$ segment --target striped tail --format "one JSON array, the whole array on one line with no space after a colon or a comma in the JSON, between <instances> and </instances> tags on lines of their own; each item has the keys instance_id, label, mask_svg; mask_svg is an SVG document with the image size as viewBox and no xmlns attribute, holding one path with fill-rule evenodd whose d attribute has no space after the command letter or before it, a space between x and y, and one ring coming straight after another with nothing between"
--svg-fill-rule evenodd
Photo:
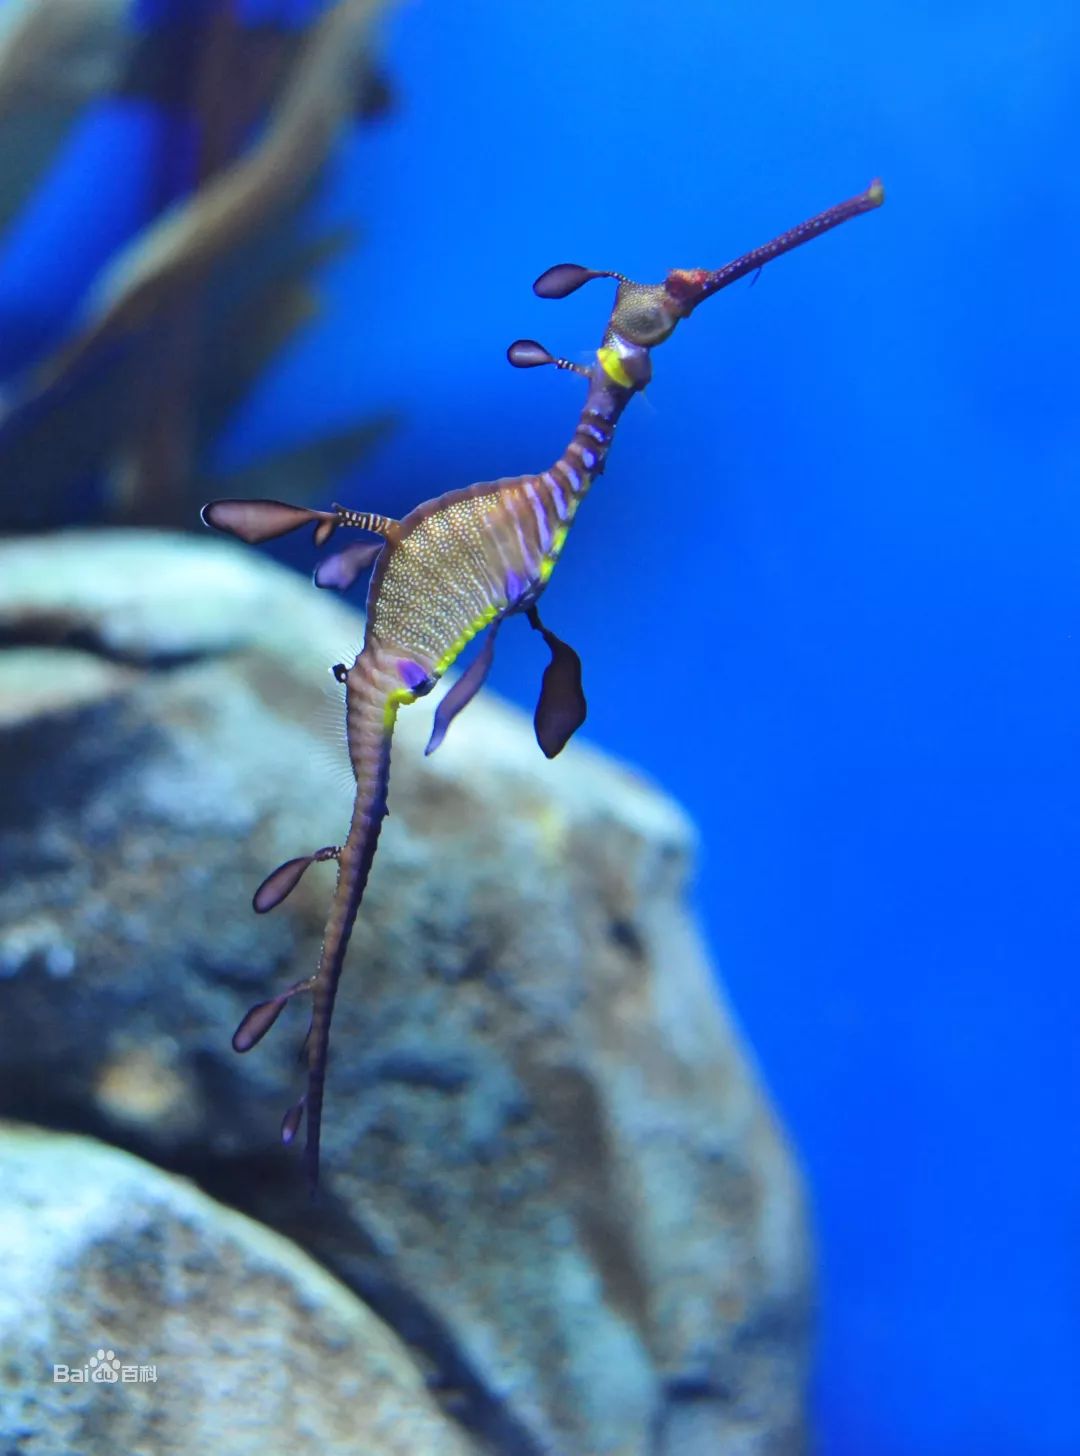
<instances>
[{"instance_id":1,"label":"striped tail","mask_svg":"<svg viewBox=\"0 0 1080 1456\"><path fill-rule=\"evenodd\" d=\"M398 705L410 699L396 671L396 660L369 642L346 674L347 738L357 788L351 826L338 858L338 879L326 926L319 965L312 987L313 1005L308 1045L307 1126L305 1161L312 1190L318 1183L321 1123L331 1021L338 987L352 930L361 904L386 811L392 736Z\"/></svg>"}]
</instances>

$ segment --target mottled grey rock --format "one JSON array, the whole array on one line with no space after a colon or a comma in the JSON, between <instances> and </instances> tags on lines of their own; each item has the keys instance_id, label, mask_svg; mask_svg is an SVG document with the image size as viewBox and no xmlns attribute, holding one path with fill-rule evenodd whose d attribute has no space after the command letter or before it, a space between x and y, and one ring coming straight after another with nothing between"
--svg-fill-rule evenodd
<instances>
[{"instance_id":1,"label":"mottled grey rock","mask_svg":"<svg viewBox=\"0 0 1080 1456\"><path fill-rule=\"evenodd\" d=\"M204 1196L185 1182L89 1139L6 1125L0 1127L0 1430L3 1449L34 1456L185 1456L198 1451L237 1456L291 1456L306 1449L361 1456L467 1456L476 1449L436 1406L410 1353L370 1310L289 1241Z\"/></svg>"},{"instance_id":2,"label":"mottled grey rock","mask_svg":"<svg viewBox=\"0 0 1080 1456\"><path fill-rule=\"evenodd\" d=\"M102 532L0 546L0 779L0 1108L113 1140L198 1178L205 1187L289 1233L333 1269L433 1363L447 1403L470 1430L506 1456L788 1456L802 1449L809 1273L799 1179L727 1016L683 899L694 839L682 812L636 778L576 742L553 764L541 757L526 719L489 696L472 705L431 760L423 759L431 701L401 714L387 822L337 1009L324 1141L324 1194L310 1207L296 1159L277 1146L278 1120L302 1084L295 1054L305 1017L298 1011L246 1058L229 1051L229 1035L246 1006L302 975L316 958L333 871L316 866L273 916L252 916L250 892L276 862L339 839L351 802L326 667L355 649L362 631L356 615L253 553L216 541Z\"/></svg>"}]
</instances>

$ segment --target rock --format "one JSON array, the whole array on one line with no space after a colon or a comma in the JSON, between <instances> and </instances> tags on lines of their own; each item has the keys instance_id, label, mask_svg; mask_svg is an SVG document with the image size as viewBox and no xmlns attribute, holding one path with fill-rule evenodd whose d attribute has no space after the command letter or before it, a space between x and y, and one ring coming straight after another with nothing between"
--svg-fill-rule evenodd
<instances>
[{"instance_id":1,"label":"rock","mask_svg":"<svg viewBox=\"0 0 1080 1456\"><path fill-rule=\"evenodd\" d=\"M0 1260L5 1276L0 1291L0 1434L13 1449L41 1456L143 1456L209 1451L238 1456L273 1456L315 1449L366 1456L465 1456L477 1450L437 1408L409 1351L359 1300L286 1239L215 1203L182 1180L89 1139L0 1125Z\"/></svg>"},{"instance_id":2,"label":"rock","mask_svg":"<svg viewBox=\"0 0 1080 1456\"><path fill-rule=\"evenodd\" d=\"M794 1166L729 1021L684 900L694 838L683 813L647 785L576 742L553 764L539 754L528 721L487 694L469 708L435 756L423 759L431 700L400 715L387 821L339 1001L328 1090L322 1197L310 1206L297 1160L277 1145L279 1118L299 1090L300 1011L247 1057L233 1055L228 1039L242 1012L315 964L333 872L315 865L282 909L255 918L249 895L274 864L339 838L351 801L327 667L357 647L361 619L296 577L228 542L118 533L77 534L0 546L0 858L0 1109L120 1143L175 1170L297 1239L433 1364L449 1408L499 1456L788 1456L803 1449L809 1270L803 1199Z\"/></svg>"}]
</instances>

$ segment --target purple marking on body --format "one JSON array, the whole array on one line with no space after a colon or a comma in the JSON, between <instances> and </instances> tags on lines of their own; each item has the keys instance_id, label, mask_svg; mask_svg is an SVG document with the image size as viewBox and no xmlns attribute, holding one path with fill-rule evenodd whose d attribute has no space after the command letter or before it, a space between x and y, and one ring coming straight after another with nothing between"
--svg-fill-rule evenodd
<instances>
[{"instance_id":1,"label":"purple marking on body","mask_svg":"<svg viewBox=\"0 0 1080 1456\"><path fill-rule=\"evenodd\" d=\"M562 463L562 468L573 490L576 491L580 489L581 483L580 477L577 472L564 460Z\"/></svg>"},{"instance_id":2,"label":"purple marking on body","mask_svg":"<svg viewBox=\"0 0 1080 1456\"><path fill-rule=\"evenodd\" d=\"M593 450L587 447L581 447L581 458L587 470L591 472L595 467L597 460L597 455Z\"/></svg>"},{"instance_id":3,"label":"purple marking on body","mask_svg":"<svg viewBox=\"0 0 1080 1456\"><path fill-rule=\"evenodd\" d=\"M565 495L561 487L550 472L545 472L543 478L549 487L560 521L566 521L568 512Z\"/></svg>"},{"instance_id":4,"label":"purple marking on body","mask_svg":"<svg viewBox=\"0 0 1080 1456\"><path fill-rule=\"evenodd\" d=\"M539 544L542 553L546 553L550 545L552 537L546 511L541 499L531 484L527 484L526 490L537 524Z\"/></svg>"},{"instance_id":5,"label":"purple marking on body","mask_svg":"<svg viewBox=\"0 0 1080 1456\"><path fill-rule=\"evenodd\" d=\"M420 664L408 659L399 659L397 665L399 674L402 680L410 690L414 691L427 682L428 674Z\"/></svg>"},{"instance_id":6,"label":"purple marking on body","mask_svg":"<svg viewBox=\"0 0 1080 1456\"><path fill-rule=\"evenodd\" d=\"M582 430L599 443L605 445L609 439L603 430L589 422L584 422L581 426Z\"/></svg>"},{"instance_id":7,"label":"purple marking on body","mask_svg":"<svg viewBox=\"0 0 1080 1456\"><path fill-rule=\"evenodd\" d=\"M505 589L508 602L512 605L519 600L526 588L526 583L515 571L509 570L507 574Z\"/></svg>"}]
</instances>

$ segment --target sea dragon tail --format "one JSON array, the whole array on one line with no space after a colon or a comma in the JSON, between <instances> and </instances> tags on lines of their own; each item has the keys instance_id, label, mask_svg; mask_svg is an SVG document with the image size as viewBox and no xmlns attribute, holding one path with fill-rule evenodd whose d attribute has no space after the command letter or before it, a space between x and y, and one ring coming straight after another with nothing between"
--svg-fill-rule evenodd
<instances>
[{"instance_id":1,"label":"sea dragon tail","mask_svg":"<svg viewBox=\"0 0 1080 1456\"><path fill-rule=\"evenodd\" d=\"M392 651L369 631L363 649L349 670L339 663L333 673L345 685L347 739L356 788L352 820L345 842L290 859L270 873L254 893L253 909L265 914L286 898L312 863L336 859L339 875L328 915L317 972L248 1010L231 1041L237 1052L247 1052L265 1036L294 995L312 993L311 1023L306 1041L308 1077L306 1094L285 1113L281 1131L283 1142L291 1144L307 1114L305 1161L313 1190L318 1180L321 1122L332 1013L348 945L370 873L387 804L391 741L398 708L431 685L422 664ZM205 524L256 545L313 524L316 545L324 545L341 525L389 536L398 524L385 517L335 506L332 511L315 510L274 500L221 499L208 503L201 512ZM316 574L316 584L341 588L348 586L383 548L361 545L322 562Z\"/></svg>"},{"instance_id":2,"label":"sea dragon tail","mask_svg":"<svg viewBox=\"0 0 1080 1456\"><path fill-rule=\"evenodd\" d=\"M357 785L352 822L338 856L338 878L327 921L318 969L312 984L312 1017L308 1040L308 1082L304 1106L307 1118L305 1158L309 1180L314 1189L318 1180L321 1121L332 1014L350 937L361 904L386 811L392 735L398 707L411 698L396 671L396 661L372 644L366 646L346 675L347 734L350 756Z\"/></svg>"}]
</instances>

